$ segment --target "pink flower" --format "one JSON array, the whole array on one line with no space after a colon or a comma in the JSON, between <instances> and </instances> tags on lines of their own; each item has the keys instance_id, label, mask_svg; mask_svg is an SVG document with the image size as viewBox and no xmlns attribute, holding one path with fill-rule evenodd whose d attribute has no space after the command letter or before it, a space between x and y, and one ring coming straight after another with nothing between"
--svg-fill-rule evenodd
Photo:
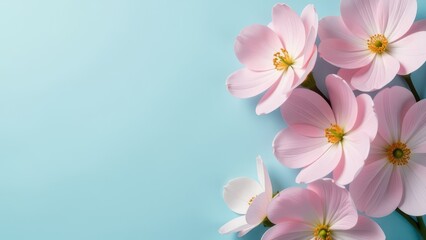
<instances>
[{"instance_id":1,"label":"pink flower","mask_svg":"<svg viewBox=\"0 0 426 240\"><path fill-rule=\"evenodd\" d=\"M381 89L397 75L406 75L418 69L426 60L426 45L424 41L426 37L426 21L420 21L413 24L417 10L417 0L341 0L341 17L333 16L327 17L321 20L319 26L319 36L321 40L319 51L322 58L343 69L338 74L347 78L354 88L363 91L370 91Z\"/></svg>"},{"instance_id":2,"label":"pink flower","mask_svg":"<svg viewBox=\"0 0 426 240\"><path fill-rule=\"evenodd\" d=\"M268 216L271 221L276 224L263 235L262 240L276 240L280 239L291 240L309 239L316 240L322 240L343 239L348 240L371 239L378 240L385 239L385 236L378 224L366 217L358 215L355 207L348 191L329 180L319 180L308 185L307 189L297 188L289 188L282 191L273 199L268 209Z\"/></svg>"},{"instance_id":3,"label":"pink flower","mask_svg":"<svg viewBox=\"0 0 426 240\"><path fill-rule=\"evenodd\" d=\"M313 6L309 5L304 9L300 17L291 9L286 5L282 4L278 4L273 7L272 16L272 22L268 26L258 25L252 25L242 30L236 40L235 47L235 53L240 62L245 65L245 68L239 70L230 75L227 80L227 86L230 93L236 97L241 98L246 98L255 96L269 89L260 100L256 108L257 115L269 113L279 107L289 96L292 90L302 83L306 77L312 70L315 64L317 53L315 42L317 34L318 22L318 18Z\"/></svg>"},{"instance_id":4,"label":"pink flower","mask_svg":"<svg viewBox=\"0 0 426 240\"><path fill-rule=\"evenodd\" d=\"M358 209L373 217L380 217L388 215L398 207L407 214L417 216L426 214L426 99L416 103L414 97L407 89L400 87L392 87L380 91L374 99L375 106L379 122L378 133L371 145L371 151L362 170L352 183L349 188Z\"/></svg>"},{"instance_id":5,"label":"pink flower","mask_svg":"<svg viewBox=\"0 0 426 240\"><path fill-rule=\"evenodd\" d=\"M233 219L225 224L219 229L219 233L224 234L235 232L239 232L238 236L242 236L263 222L267 214L267 208L272 199L272 188L269 176L261 158L257 156L257 170L259 181L259 183L249 178L244 177L231 180L224 188L224 200L230 209L235 212L242 215L242 216Z\"/></svg>"},{"instance_id":6,"label":"pink flower","mask_svg":"<svg viewBox=\"0 0 426 240\"><path fill-rule=\"evenodd\" d=\"M333 171L333 177L339 184L344 185L350 183L362 167L369 151L370 143L377 133L377 119L373 110L373 102L370 96L363 94L356 97L346 82L337 75L330 75L325 79L332 107L319 95L307 89L295 89L290 97L283 105L281 109L282 115L289 127L278 133L273 142L274 154L281 163L290 168L303 168L296 178L296 182L303 182L308 183L324 177Z\"/></svg>"}]
</instances>

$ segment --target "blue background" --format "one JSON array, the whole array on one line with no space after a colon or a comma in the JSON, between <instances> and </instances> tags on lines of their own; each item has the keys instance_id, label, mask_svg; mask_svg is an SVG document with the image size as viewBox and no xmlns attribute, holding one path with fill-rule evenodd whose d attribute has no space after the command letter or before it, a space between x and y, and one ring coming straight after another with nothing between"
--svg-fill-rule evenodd
<instances>
[{"instance_id":1,"label":"blue background","mask_svg":"<svg viewBox=\"0 0 426 240\"><path fill-rule=\"evenodd\" d=\"M238 239L235 235L220 236L217 232L218 227L237 215L228 210L222 199L222 186L230 179L240 176L256 177L255 157L259 154L263 157L271 173L275 190L294 185L295 171L284 168L273 157L270 144L276 133L285 126L278 111L266 116L255 116L254 109L259 97L247 100L235 99L225 89L225 78L240 66L233 52L234 39L242 28L253 23L267 24L275 1L219 0L147 1L125 0L42 0L38 1L4 0L0 2L0 240L37 240L184 239ZM416 233L400 216L393 214L377 221L390 239L417 239ZM299 13L307 3L314 3L320 17L339 14L339 0L288 0L287 3ZM418 88L426 89L422 81L426 73L424 68L413 75ZM259 239L264 229L259 227L244 238L250 240ZM421 0L418 18L425 18L426 4ZM326 73L316 73L319 79Z\"/></svg>"}]
</instances>

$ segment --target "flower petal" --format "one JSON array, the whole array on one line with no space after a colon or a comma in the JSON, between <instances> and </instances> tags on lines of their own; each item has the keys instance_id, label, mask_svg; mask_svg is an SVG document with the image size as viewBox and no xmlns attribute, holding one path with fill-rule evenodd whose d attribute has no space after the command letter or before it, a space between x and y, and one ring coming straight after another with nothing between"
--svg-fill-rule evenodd
<instances>
[{"instance_id":1,"label":"flower petal","mask_svg":"<svg viewBox=\"0 0 426 240\"><path fill-rule=\"evenodd\" d=\"M338 164L342 157L342 146L339 144L333 144L323 155L310 165L301 170L299 174L297 175L296 180L297 183L308 183L317 180L326 176L336 168Z\"/></svg>"},{"instance_id":2,"label":"flower petal","mask_svg":"<svg viewBox=\"0 0 426 240\"><path fill-rule=\"evenodd\" d=\"M315 45L313 45L313 51L311 56L307 55L307 48L305 49L305 53L303 61L304 61L300 66L293 66L293 69L295 73L295 79L293 83L292 88L296 88L297 87L305 81L309 73L311 73L315 65L317 58L317 49ZM305 62L306 59L307 62Z\"/></svg>"},{"instance_id":3,"label":"flower petal","mask_svg":"<svg viewBox=\"0 0 426 240\"><path fill-rule=\"evenodd\" d=\"M285 102L281 108L281 112L284 119L289 126L300 124L313 126L324 130L329 127L331 124L336 122L332 111L330 107L326 101L322 97L316 93L310 90L304 89L295 89L292 93L288 100Z\"/></svg>"},{"instance_id":4,"label":"flower petal","mask_svg":"<svg viewBox=\"0 0 426 240\"><path fill-rule=\"evenodd\" d=\"M352 129L358 131L362 131L368 135L371 141L374 139L377 133L378 126L378 122L376 114L374 111L374 103L372 99L369 95L365 94L361 94L356 98L358 106L358 110L357 119Z\"/></svg>"},{"instance_id":5,"label":"flower petal","mask_svg":"<svg viewBox=\"0 0 426 240\"><path fill-rule=\"evenodd\" d=\"M380 55L376 54L373 60L370 65L360 68L358 72L352 77L351 82L352 86L358 90L367 92L372 91L383 88L387 84L395 77L400 67L400 63L393 57L386 53Z\"/></svg>"},{"instance_id":6,"label":"flower petal","mask_svg":"<svg viewBox=\"0 0 426 240\"><path fill-rule=\"evenodd\" d=\"M265 194L267 193L262 193L256 197L253 201L249 207L247 211L246 218L247 223L251 225L259 225L264 220L267 215L268 203L269 205L270 198Z\"/></svg>"},{"instance_id":7,"label":"flower petal","mask_svg":"<svg viewBox=\"0 0 426 240\"><path fill-rule=\"evenodd\" d=\"M247 98L255 96L261 93L266 90L274 84L280 77L282 73L278 71L274 70L264 71L260 72L256 71L252 71L246 68L244 68L235 72L228 77L227 82L227 87L229 92L234 96L240 98Z\"/></svg>"},{"instance_id":8,"label":"flower petal","mask_svg":"<svg viewBox=\"0 0 426 240\"><path fill-rule=\"evenodd\" d=\"M236 218L235 218L226 223L221 227L220 226L219 233L222 234L227 234L233 232L237 232L245 229L251 226L246 222L245 216L241 216Z\"/></svg>"},{"instance_id":9,"label":"flower petal","mask_svg":"<svg viewBox=\"0 0 426 240\"><path fill-rule=\"evenodd\" d=\"M274 53L279 52L282 47L279 37L269 28L265 26L261 25L253 25L243 29L238 36L235 43L234 49L238 59L244 65L251 70L260 71L270 70L275 69L273 63Z\"/></svg>"},{"instance_id":10,"label":"flower petal","mask_svg":"<svg viewBox=\"0 0 426 240\"><path fill-rule=\"evenodd\" d=\"M422 100L412 105L405 115L402 122L401 137L401 141L407 143L410 148L416 148L420 145L424 145L426 142L426 100Z\"/></svg>"},{"instance_id":11,"label":"flower petal","mask_svg":"<svg viewBox=\"0 0 426 240\"><path fill-rule=\"evenodd\" d=\"M242 237L248 233L250 231L256 227L257 226L250 226L246 228L240 231L239 230L238 237Z\"/></svg>"},{"instance_id":12,"label":"flower petal","mask_svg":"<svg viewBox=\"0 0 426 240\"><path fill-rule=\"evenodd\" d=\"M273 28L278 34L280 36L284 46L291 56L298 57L304 48L305 42L306 37L303 23L300 17L288 6L284 4L277 4L273 7L272 14L272 20Z\"/></svg>"},{"instance_id":13,"label":"flower petal","mask_svg":"<svg viewBox=\"0 0 426 240\"><path fill-rule=\"evenodd\" d=\"M370 36L381 32L377 23L378 22L376 18L378 13L380 10L378 6L379 1L363 0L346 0L341 2L341 14L343 21L349 30L354 34L358 36L362 37L366 39Z\"/></svg>"},{"instance_id":14,"label":"flower petal","mask_svg":"<svg viewBox=\"0 0 426 240\"><path fill-rule=\"evenodd\" d=\"M313 227L309 225L302 222L288 221L289 222L284 222L277 225L267 230L262 237L261 240L281 240L279 239L286 240L292 240L309 239L313 239Z\"/></svg>"},{"instance_id":15,"label":"flower petal","mask_svg":"<svg viewBox=\"0 0 426 240\"><path fill-rule=\"evenodd\" d=\"M383 231L377 223L370 219L364 216L360 215L356 224L353 228L346 230L333 230L334 236L333 234L333 239L340 240L353 240L366 239L383 240L386 238L384 233Z\"/></svg>"},{"instance_id":16,"label":"flower petal","mask_svg":"<svg viewBox=\"0 0 426 240\"><path fill-rule=\"evenodd\" d=\"M268 197L268 199L272 199L272 187L269 175L267 170L265 166L261 157L259 155L256 160L257 165L257 169L258 177L259 181L265 192Z\"/></svg>"},{"instance_id":17,"label":"flower petal","mask_svg":"<svg viewBox=\"0 0 426 240\"><path fill-rule=\"evenodd\" d=\"M426 214L426 167L415 162L410 160L409 164L402 168L401 169L404 188L404 192L399 208L404 212L410 215L415 216L421 216Z\"/></svg>"},{"instance_id":18,"label":"flower petal","mask_svg":"<svg viewBox=\"0 0 426 240\"><path fill-rule=\"evenodd\" d=\"M402 192L403 188L402 184L401 175L399 169L388 162L385 158L381 160L375 161L365 165L354 181L350 184L349 189L352 197L356 205L358 210L364 212L368 215L374 217L382 217L388 215L397 208L402 196Z\"/></svg>"},{"instance_id":19,"label":"flower petal","mask_svg":"<svg viewBox=\"0 0 426 240\"><path fill-rule=\"evenodd\" d=\"M224 188L223 196L226 204L233 211L240 214L246 214L249 204L250 199L255 196L258 195L264 191L260 185L260 184L253 180L249 178L241 177L243 178L237 178L230 181L228 183Z\"/></svg>"},{"instance_id":20,"label":"flower petal","mask_svg":"<svg viewBox=\"0 0 426 240\"><path fill-rule=\"evenodd\" d=\"M388 143L392 143L396 142L400 140L400 132L402 124L403 117L411 106L416 102L413 96L410 91L402 87L396 86L395 87L383 89L374 97L375 110L377 114L378 122L380 123L378 127L378 132Z\"/></svg>"},{"instance_id":21,"label":"flower petal","mask_svg":"<svg viewBox=\"0 0 426 240\"><path fill-rule=\"evenodd\" d=\"M325 39L320 42L319 49L320 56L328 62L338 67L343 68L353 69L363 67L369 65L372 61L375 55L364 45L355 44L354 42L342 39Z\"/></svg>"},{"instance_id":22,"label":"flower petal","mask_svg":"<svg viewBox=\"0 0 426 240\"><path fill-rule=\"evenodd\" d=\"M316 193L322 199L323 205L324 218L327 224L330 224L331 229L349 229L353 227L356 223L358 219L357 211L348 191L344 188L337 185L330 180L318 180L308 185L308 189Z\"/></svg>"},{"instance_id":23,"label":"flower petal","mask_svg":"<svg viewBox=\"0 0 426 240\"><path fill-rule=\"evenodd\" d=\"M408 32L403 36L406 36L411 35L413 33L422 31L426 31L426 19L422 19L424 20L420 20L413 23L413 25L411 25L411 27Z\"/></svg>"},{"instance_id":24,"label":"flower petal","mask_svg":"<svg viewBox=\"0 0 426 240\"><path fill-rule=\"evenodd\" d=\"M347 41L352 42L357 45L365 44L365 39L360 38L352 33L346 26L340 16L329 16L322 18L319 23L319 27L318 34L321 40L322 41L326 39L343 39Z\"/></svg>"},{"instance_id":25,"label":"flower petal","mask_svg":"<svg viewBox=\"0 0 426 240\"><path fill-rule=\"evenodd\" d=\"M265 94L261 99L258 104L256 108L256 114L260 115L269 113L280 107L287 99L291 92L291 87L294 81L294 72L290 67L283 75L281 79L274 84Z\"/></svg>"},{"instance_id":26,"label":"flower petal","mask_svg":"<svg viewBox=\"0 0 426 240\"><path fill-rule=\"evenodd\" d=\"M396 42L392 43L390 50L390 54L397 59L400 63L400 68L398 74L402 75L406 75L413 72L423 65L426 60L426 45L424 44L424 40L426 37L426 32L422 31L423 32L416 32L404 37Z\"/></svg>"},{"instance_id":27,"label":"flower petal","mask_svg":"<svg viewBox=\"0 0 426 240\"><path fill-rule=\"evenodd\" d=\"M338 75L347 82L350 86L352 90L356 90L351 84L351 80L352 78L356 73L359 69L342 69L344 68L338 70L337 74Z\"/></svg>"},{"instance_id":28,"label":"flower petal","mask_svg":"<svg viewBox=\"0 0 426 240\"><path fill-rule=\"evenodd\" d=\"M417 0L380 0L380 10L378 14L379 19L382 19L381 24L382 33L391 41L396 40L403 36L411 27L415 19L417 12Z\"/></svg>"},{"instance_id":29,"label":"flower petal","mask_svg":"<svg viewBox=\"0 0 426 240\"><path fill-rule=\"evenodd\" d=\"M284 129L278 133L273 142L273 150L276 157L282 164L290 168L299 168L307 166L317 160L330 148L331 144L326 141L328 140L324 137L320 138L308 137L301 135L294 130L292 127Z\"/></svg>"},{"instance_id":30,"label":"flower petal","mask_svg":"<svg viewBox=\"0 0 426 240\"><path fill-rule=\"evenodd\" d=\"M294 221L306 223L308 224L317 222L318 220L323 219L323 211L322 200L317 194L310 190L296 187L292 187L283 190L277 195L273 199L268 208L268 216L269 220L275 224L279 224L283 222L290 221Z\"/></svg>"},{"instance_id":31,"label":"flower petal","mask_svg":"<svg viewBox=\"0 0 426 240\"><path fill-rule=\"evenodd\" d=\"M305 28L305 32L306 36L308 36L309 32L310 34L312 27L314 31L313 34L316 37L318 29L318 15L315 8L313 4L308 4L302 11L301 15L301 19L303 24ZM307 41L306 44L308 43Z\"/></svg>"},{"instance_id":32,"label":"flower petal","mask_svg":"<svg viewBox=\"0 0 426 240\"><path fill-rule=\"evenodd\" d=\"M354 125L357 119L358 107L357 101L353 92L347 83L341 78L337 75L331 74L326 77L326 84L330 99L331 104L337 124L344 129L345 133L346 132L350 131Z\"/></svg>"},{"instance_id":33,"label":"flower petal","mask_svg":"<svg viewBox=\"0 0 426 240\"><path fill-rule=\"evenodd\" d=\"M368 136L364 132L358 131L353 132L344 136L343 149L344 161L339 162L339 166L333 173L334 178L339 185L345 185L351 183L355 177L357 175L364 165L364 161L367 157L369 152L370 146L370 140Z\"/></svg>"}]
</instances>

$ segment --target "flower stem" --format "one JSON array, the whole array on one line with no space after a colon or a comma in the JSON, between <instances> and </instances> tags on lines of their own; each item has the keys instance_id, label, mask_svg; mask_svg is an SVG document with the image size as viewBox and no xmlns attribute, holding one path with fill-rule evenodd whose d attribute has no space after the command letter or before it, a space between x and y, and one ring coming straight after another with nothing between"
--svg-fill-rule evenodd
<instances>
[{"instance_id":1,"label":"flower stem","mask_svg":"<svg viewBox=\"0 0 426 240\"><path fill-rule=\"evenodd\" d=\"M417 217L416 216L417 221L412 217L409 215L403 212L398 208L396 210L397 214L398 213L409 223L416 229L421 236L423 240L426 240L426 227L423 219L421 216Z\"/></svg>"},{"instance_id":2,"label":"flower stem","mask_svg":"<svg viewBox=\"0 0 426 240\"><path fill-rule=\"evenodd\" d=\"M403 75L402 77L405 81L409 87L415 98L417 102L421 100L421 99L417 91L416 90L411 78L411 75L409 74L407 75Z\"/></svg>"},{"instance_id":3,"label":"flower stem","mask_svg":"<svg viewBox=\"0 0 426 240\"><path fill-rule=\"evenodd\" d=\"M308 75L304 81L301 85L303 87L311 90L315 92L325 99L330 105L330 102L328 98L322 93L320 89L319 90L317 86L312 72L308 74Z\"/></svg>"}]
</instances>

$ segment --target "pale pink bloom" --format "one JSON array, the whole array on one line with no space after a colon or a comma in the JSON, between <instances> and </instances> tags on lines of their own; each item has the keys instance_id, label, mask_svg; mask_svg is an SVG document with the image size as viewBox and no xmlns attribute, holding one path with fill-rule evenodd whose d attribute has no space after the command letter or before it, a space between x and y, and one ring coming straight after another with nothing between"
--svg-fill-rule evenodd
<instances>
[{"instance_id":1,"label":"pale pink bloom","mask_svg":"<svg viewBox=\"0 0 426 240\"><path fill-rule=\"evenodd\" d=\"M358 209L373 217L380 217L388 215L398 207L404 212L410 215L417 216L426 214L426 99L416 103L414 97L407 89L400 87L385 88L378 93L374 99L375 107L379 123L377 136L372 143L370 153L362 170L349 187L350 191Z\"/></svg>"},{"instance_id":2,"label":"pale pink bloom","mask_svg":"<svg viewBox=\"0 0 426 240\"><path fill-rule=\"evenodd\" d=\"M378 224L366 217L358 215L354 204L348 191L329 180L317 180L307 186L307 189L293 187L281 191L272 201L268 208L268 218L276 225L263 234L262 240L299 240L303 239L320 240L361 240L378 240L385 239L384 233Z\"/></svg>"},{"instance_id":3,"label":"pale pink bloom","mask_svg":"<svg viewBox=\"0 0 426 240\"><path fill-rule=\"evenodd\" d=\"M420 21L413 24L416 16L417 8L417 0L341 0L341 16L329 16L321 20L319 26L319 36L321 40L319 50L321 57L332 64L342 68L338 75L347 77L347 79L354 88L363 91L370 91L381 89L397 75L406 75L418 69L426 60L426 45L424 41L426 37L426 21Z\"/></svg>"},{"instance_id":4,"label":"pale pink bloom","mask_svg":"<svg viewBox=\"0 0 426 240\"><path fill-rule=\"evenodd\" d=\"M235 47L235 52L238 59L245 67L235 72L228 77L227 82L227 87L230 93L236 97L241 98L246 98L255 96L266 91L256 107L256 112L258 115L268 113L278 108L288 97L294 88L301 84L314 67L317 55L317 49L315 43L318 25L318 17L313 5L306 6L300 17L289 7L284 4L278 4L273 7L272 16L272 21L268 26L258 25L249 26L242 30L236 40Z\"/></svg>"},{"instance_id":5,"label":"pale pink bloom","mask_svg":"<svg viewBox=\"0 0 426 240\"><path fill-rule=\"evenodd\" d=\"M243 177L231 180L224 188L224 193L223 193L225 202L231 210L242 215L224 224L219 230L219 233L224 234L235 232L239 232L238 236L242 236L263 222L267 215L267 208L272 199L272 188L270 178L261 158L257 156L257 164L258 182L249 178Z\"/></svg>"},{"instance_id":6,"label":"pale pink bloom","mask_svg":"<svg viewBox=\"0 0 426 240\"><path fill-rule=\"evenodd\" d=\"M278 160L284 165L291 168L302 168L295 181L308 183L324 177L333 171L333 177L339 184L344 185L350 183L364 164L364 160L367 158L371 142L377 133L377 120L373 108L373 102L370 96L363 94L356 97L346 82L337 75L327 75L326 84L330 98L332 108L321 96L310 90L304 89L295 89L290 97L281 108L282 115L288 126L276 135L273 143L274 153Z\"/></svg>"}]
</instances>

